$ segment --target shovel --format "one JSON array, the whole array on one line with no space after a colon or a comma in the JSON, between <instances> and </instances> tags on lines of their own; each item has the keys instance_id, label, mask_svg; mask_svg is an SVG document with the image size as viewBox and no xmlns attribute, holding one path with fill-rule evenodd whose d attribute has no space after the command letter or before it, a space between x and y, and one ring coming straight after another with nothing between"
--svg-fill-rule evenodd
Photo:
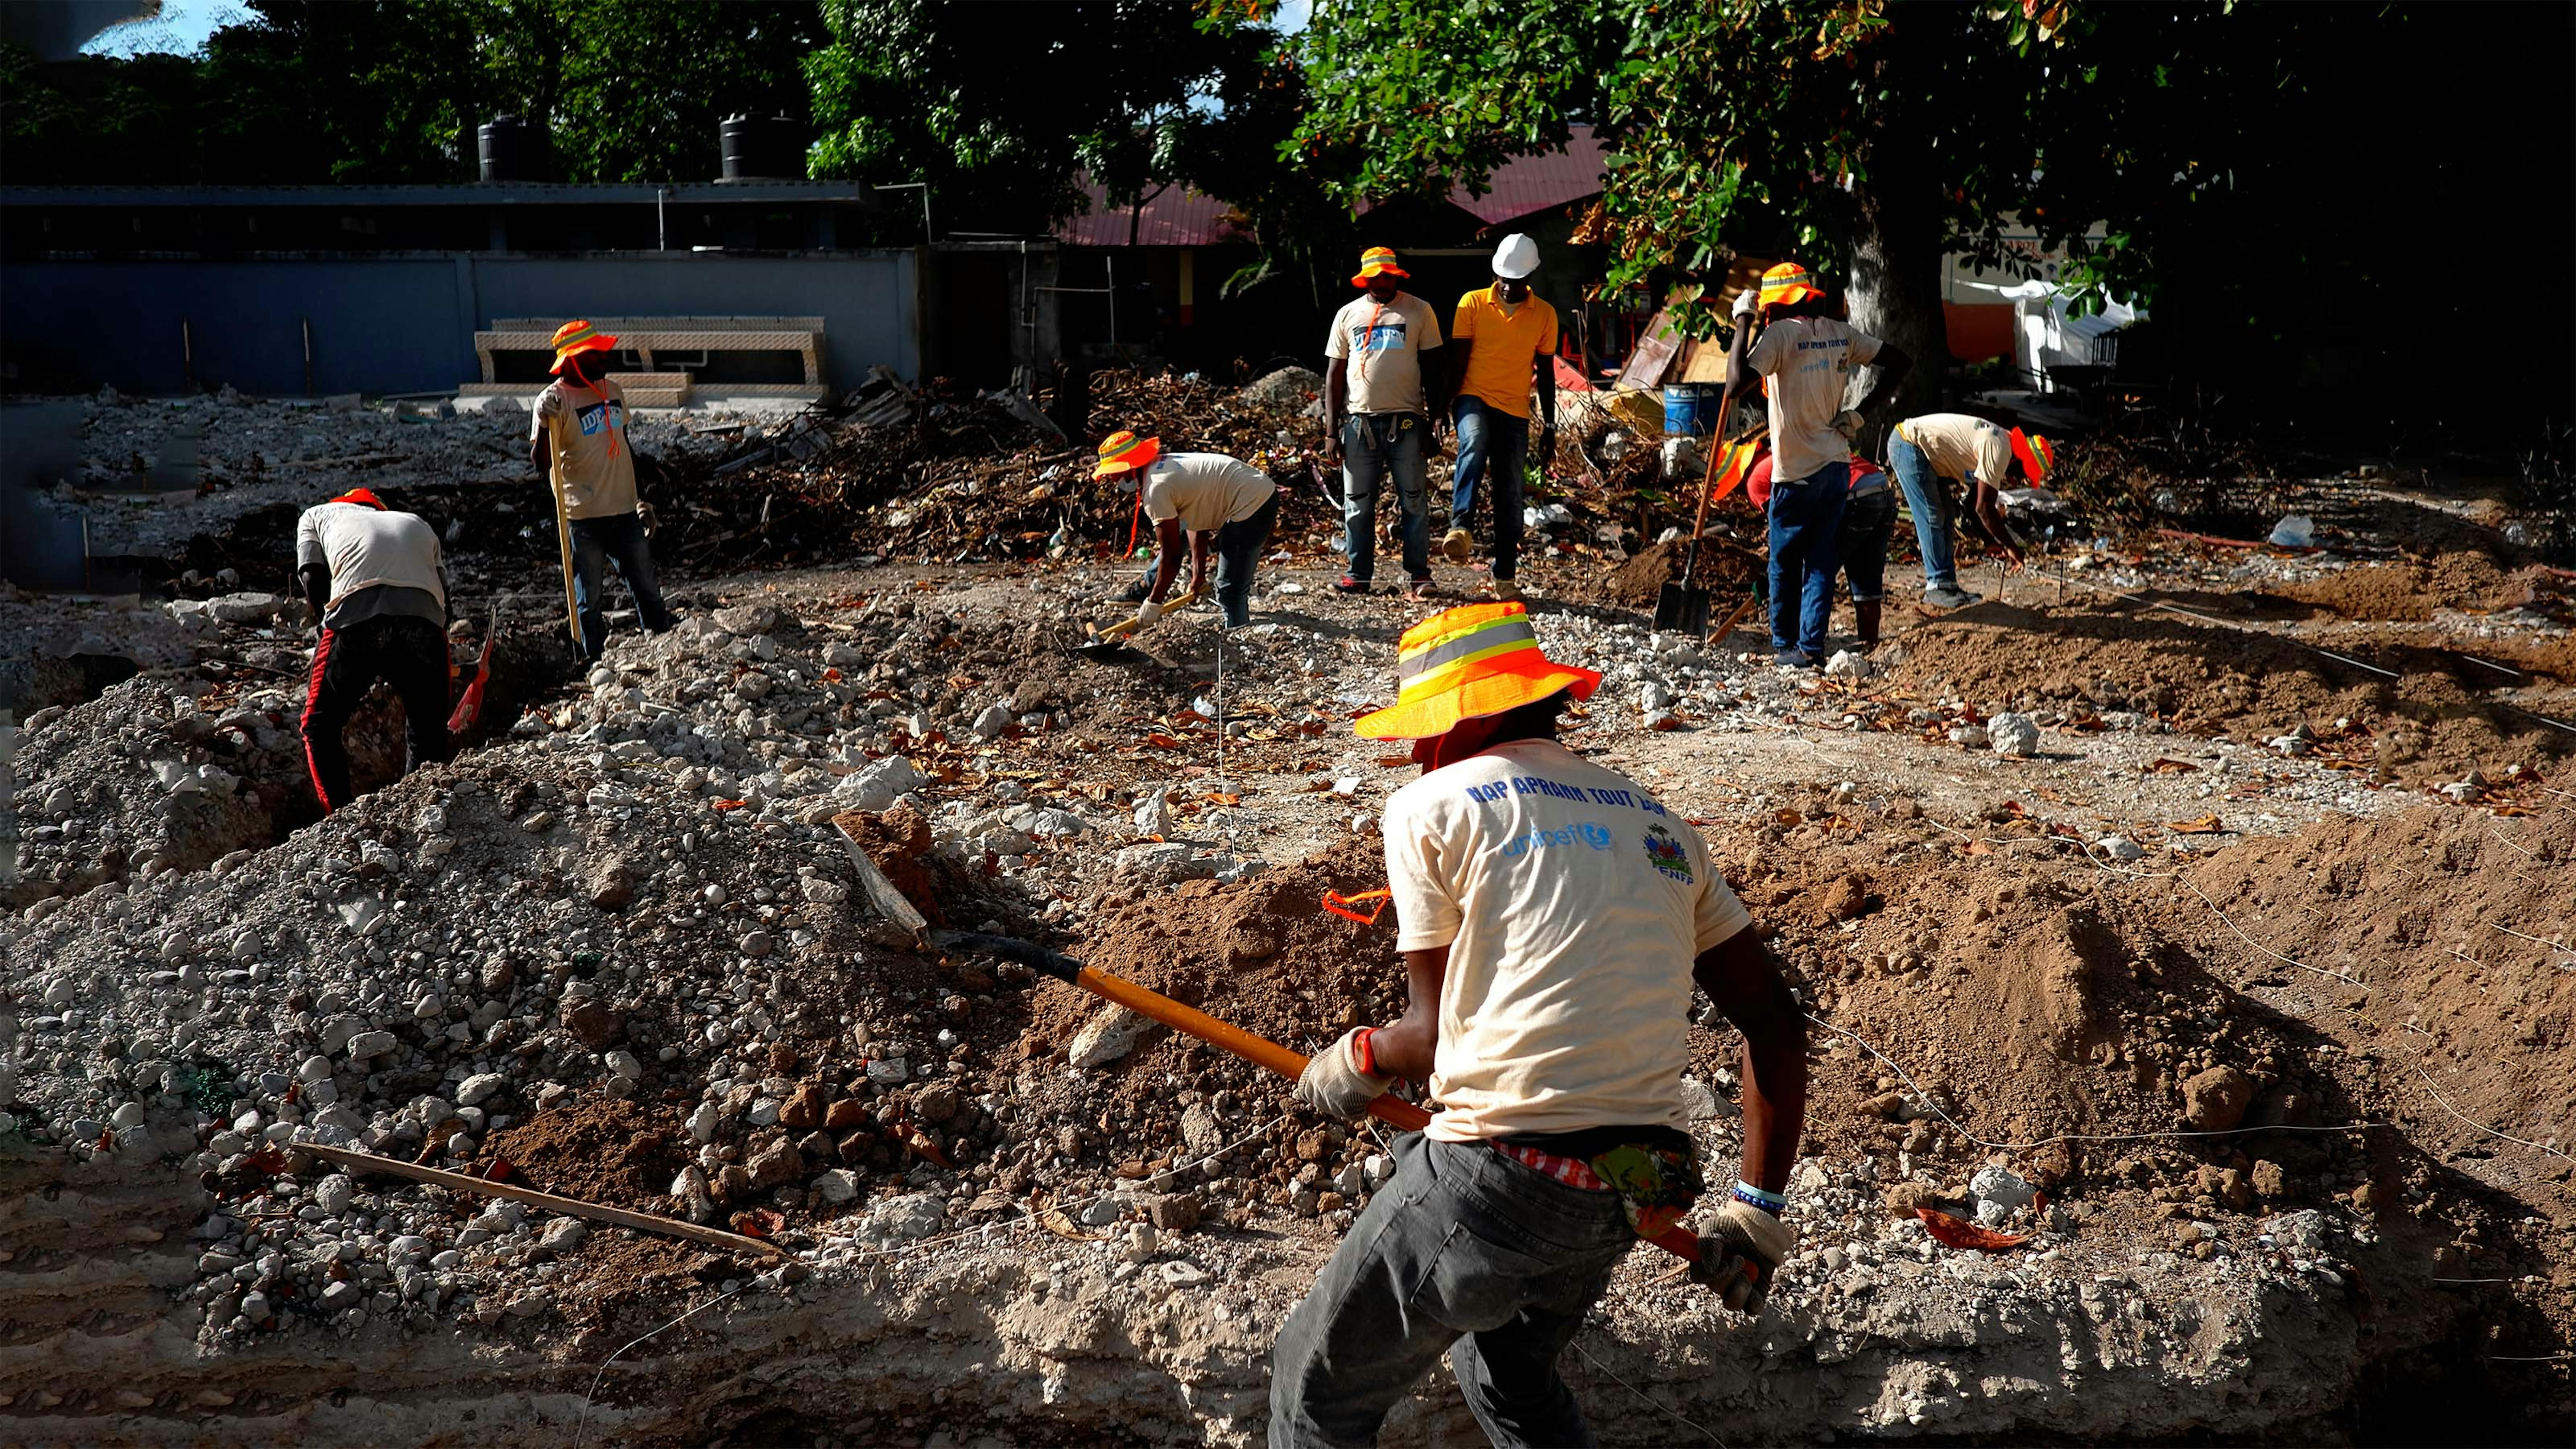
<instances>
[{"instance_id":1,"label":"shovel","mask_svg":"<svg viewBox=\"0 0 2576 1449\"><path fill-rule=\"evenodd\" d=\"M1308 1057L1129 981L1019 938L931 929L923 937L943 949L981 952L1026 966L1164 1024L1283 1077L1294 1079L1304 1072ZM1419 1131L1430 1122L1430 1113L1414 1104L1385 1093L1369 1104L1369 1115L1401 1131ZM1691 1263L1699 1260L1698 1238L1685 1227L1676 1226L1650 1240Z\"/></svg>"},{"instance_id":2,"label":"shovel","mask_svg":"<svg viewBox=\"0 0 2576 1449\"><path fill-rule=\"evenodd\" d=\"M1100 628L1086 627L1088 636L1084 643L1074 646L1073 652L1082 657L1096 659L1113 658L1124 651L1126 639L1142 625L1141 614ZM1191 591L1171 601L1166 607L1167 611L1177 610L1196 602L1200 596L1196 591Z\"/></svg>"},{"instance_id":3,"label":"shovel","mask_svg":"<svg viewBox=\"0 0 2576 1449\"><path fill-rule=\"evenodd\" d=\"M460 735L472 729L478 721L485 699L494 647L497 637L497 601L493 606L474 676L457 701L448 722L450 736Z\"/></svg>"},{"instance_id":4,"label":"shovel","mask_svg":"<svg viewBox=\"0 0 2576 1449\"><path fill-rule=\"evenodd\" d=\"M1751 468L1751 443L1728 444L1723 430L1735 396L1731 388L1723 393L1690 543L1680 579L1661 586L1653 622L1654 630L1682 632L1697 640L1706 636L1710 603L1708 590L1694 583L1695 569L1709 507L1721 491L1732 492ZM1721 461L1725 464L1724 477L1720 473Z\"/></svg>"}]
</instances>

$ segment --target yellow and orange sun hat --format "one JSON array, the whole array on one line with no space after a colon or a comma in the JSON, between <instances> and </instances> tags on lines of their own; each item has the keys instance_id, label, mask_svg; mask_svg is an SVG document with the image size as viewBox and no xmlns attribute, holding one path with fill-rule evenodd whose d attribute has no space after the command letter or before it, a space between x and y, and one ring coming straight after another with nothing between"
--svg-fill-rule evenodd
<instances>
[{"instance_id":1,"label":"yellow and orange sun hat","mask_svg":"<svg viewBox=\"0 0 2576 1449\"><path fill-rule=\"evenodd\" d=\"M1792 262L1775 265L1765 271L1760 281L1759 302L1764 306L1793 303L1812 297L1822 297L1825 291L1815 285L1808 270L1800 264Z\"/></svg>"},{"instance_id":2,"label":"yellow and orange sun hat","mask_svg":"<svg viewBox=\"0 0 2576 1449\"><path fill-rule=\"evenodd\" d=\"M1541 652L1525 605L1515 602L1462 606L1438 613L1408 629L1398 644L1399 702L1358 719L1353 728L1360 737L1379 740L1427 739L1446 734L1463 721L1500 714L1570 689L1578 700L1590 698L1603 678L1597 671L1552 662Z\"/></svg>"},{"instance_id":3,"label":"yellow and orange sun hat","mask_svg":"<svg viewBox=\"0 0 2576 1449\"><path fill-rule=\"evenodd\" d=\"M550 371L560 374L571 356L580 352L613 350L617 342L616 336L600 333L588 320L574 320L555 330L551 341L557 357Z\"/></svg>"},{"instance_id":4,"label":"yellow and orange sun hat","mask_svg":"<svg viewBox=\"0 0 2576 1449\"><path fill-rule=\"evenodd\" d=\"M2015 457L2021 461L2028 476L2034 483L2044 480L2053 468L2054 456L2053 446L2046 438L2015 428L2010 432L2010 444Z\"/></svg>"},{"instance_id":5,"label":"yellow and orange sun hat","mask_svg":"<svg viewBox=\"0 0 2576 1449\"><path fill-rule=\"evenodd\" d=\"M357 487L332 498L326 501L332 503L347 503L371 507L385 512L386 506L372 490L364 487Z\"/></svg>"},{"instance_id":6,"label":"yellow and orange sun hat","mask_svg":"<svg viewBox=\"0 0 2576 1449\"><path fill-rule=\"evenodd\" d=\"M1131 431L1121 430L1103 440L1098 447L1094 479L1102 479L1140 469L1154 461L1160 454L1159 438L1141 437Z\"/></svg>"},{"instance_id":7,"label":"yellow and orange sun hat","mask_svg":"<svg viewBox=\"0 0 2576 1449\"><path fill-rule=\"evenodd\" d=\"M1383 274L1409 279L1409 274L1398 265L1397 255L1393 249L1385 247L1370 247L1363 252L1360 263L1360 271L1351 278L1354 287L1364 287L1372 276Z\"/></svg>"}]
</instances>

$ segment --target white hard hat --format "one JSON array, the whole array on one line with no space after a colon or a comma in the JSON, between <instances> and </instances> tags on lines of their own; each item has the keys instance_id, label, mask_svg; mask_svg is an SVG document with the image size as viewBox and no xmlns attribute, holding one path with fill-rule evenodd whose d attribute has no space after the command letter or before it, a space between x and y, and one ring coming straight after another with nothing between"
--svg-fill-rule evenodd
<instances>
[{"instance_id":1,"label":"white hard hat","mask_svg":"<svg viewBox=\"0 0 2576 1449\"><path fill-rule=\"evenodd\" d=\"M1536 241L1524 234L1514 233L1504 238L1493 255L1492 268L1495 274L1503 279L1518 280L1531 276L1539 264L1539 253Z\"/></svg>"}]
</instances>

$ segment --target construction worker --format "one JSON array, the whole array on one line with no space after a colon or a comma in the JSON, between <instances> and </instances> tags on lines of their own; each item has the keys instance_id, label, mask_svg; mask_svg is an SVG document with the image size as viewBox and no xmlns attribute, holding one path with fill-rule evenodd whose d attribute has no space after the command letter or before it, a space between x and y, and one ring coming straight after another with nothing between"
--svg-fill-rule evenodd
<instances>
[{"instance_id":1,"label":"construction worker","mask_svg":"<svg viewBox=\"0 0 2576 1449\"><path fill-rule=\"evenodd\" d=\"M296 577L319 631L300 725L310 777L324 813L336 810L354 796L342 729L378 680L390 683L404 708L407 771L451 758L446 592L438 534L417 515L387 509L372 491L361 487L303 511L296 528Z\"/></svg>"},{"instance_id":2,"label":"construction worker","mask_svg":"<svg viewBox=\"0 0 2576 1449\"><path fill-rule=\"evenodd\" d=\"M1190 597L1206 597L1210 543L1216 550L1215 592L1228 629L1249 624L1249 599L1255 567L1275 525L1279 510L1278 487L1267 475L1226 454L1189 452L1164 454L1157 439L1120 430L1099 444L1094 479L1136 477L1141 513L1156 522L1156 559L1137 615L1141 625L1151 625L1168 609L1165 601L1178 574L1185 533L1191 565Z\"/></svg>"},{"instance_id":3,"label":"construction worker","mask_svg":"<svg viewBox=\"0 0 2576 1449\"><path fill-rule=\"evenodd\" d=\"M1555 355L1559 337L1556 309L1533 293L1528 280L1539 264L1539 248L1529 236L1515 233L1503 239L1492 258L1493 283L1459 298L1451 331L1460 381L1452 411L1457 443L1450 527L1442 549L1453 562L1466 563L1474 551L1469 525L1480 480L1491 479L1492 587L1496 598L1518 601L1517 564L1523 529L1523 497L1533 385L1540 405L1542 466L1555 454Z\"/></svg>"},{"instance_id":4,"label":"construction worker","mask_svg":"<svg viewBox=\"0 0 2576 1449\"><path fill-rule=\"evenodd\" d=\"M1976 519L2016 566L2024 557L2005 521L1998 490L2016 477L2033 487L2044 481L2053 466L2053 448L2048 440L1971 415L1935 412L1904 420L1896 425L1888 445L1888 461L1912 513L1925 575L1923 603L1938 608L1958 608L1977 602L1981 596L1957 586L1953 530L1958 510L1943 480L1957 480L1967 487Z\"/></svg>"},{"instance_id":5,"label":"construction worker","mask_svg":"<svg viewBox=\"0 0 2576 1449\"><path fill-rule=\"evenodd\" d=\"M1395 1177L1377 1192L1282 1330L1273 1351L1271 1446L1371 1445L1386 1413L1445 1352L1476 1418L1496 1445L1594 1443L1555 1362L1634 1240L1675 1226L1702 1189L1691 1140L1686 1019L1695 982L1745 1035L1742 1177L1697 1243L1697 1275L1730 1307L1755 1314L1796 1236L1779 1218L1805 1109L1805 1033L1798 1003L1693 829L1631 780L1583 759L1556 739L1568 700L1591 697L1602 676L1545 658L1522 603L1454 607L1408 629L1399 643L1397 704L1356 721L1362 738L1409 741L1423 774L1390 797L1383 820L1386 865L1410 996L1399 1022L1350 1031L1315 1055L1295 1088L1301 1104L1354 1120L1398 1078L1422 1080L1443 1108L1424 1131L1397 1139Z\"/></svg>"},{"instance_id":6,"label":"construction worker","mask_svg":"<svg viewBox=\"0 0 2576 1449\"><path fill-rule=\"evenodd\" d=\"M1855 454L1849 458L1849 484L1846 508L1839 530L1838 561L1853 602L1859 650L1872 652L1882 640L1885 563L1894 523L1894 499L1885 470ZM1773 476L1773 458L1766 443L1749 471L1745 485L1748 498L1758 507L1767 507Z\"/></svg>"},{"instance_id":7,"label":"construction worker","mask_svg":"<svg viewBox=\"0 0 2576 1449\"><path fill-rule=\"evenodd\" d=\"M1399 289L1396 281L1409 278L1391 248L1371 247L1364 252L1353 284L1367 291L1334 314L1328 337L1324 459L1342 469L1347 574L1332 586L1341 593L1371 593L1376 548L1375 509L1379 488L1391 477L1398 497L1402 556L1412 598L1428 598L1437 593L1429 565L1427 479L1428 427L1438 368L1427 378L1422 355L1444 345L1435 316L1428 303Z\"/></svg>"},{"instance_id":8,"label":"construction worker","mask_svg":"<svg viewBox=\"0 0 2576 1449\"><path fill-rule=\"evenodd\" d=\"M1770 435L1775 454L1774 487L1767 509L1772 643L1778 664L1819 669L1824 661L1839 554L1838 532L1848 500L1850 443L1882 401L1894 393L1913 364L1903 351L1832 316L1827 295L1798 263L1783 263L1765 271L1758 289L1745 288L1734 305L1735 333L1729 349L1727 389L1731 399L1754 391L1757 375L1767 382ZM1875 363L1876 380L1855 410L1843 406L1851 368ZM1751 341L1757 319L1762 324L1760 341Z\"/></svg>"},{"instance_id":9,"label":"construction worker","mask_svg":"<svg viewBox=\"0 0 2576 1449\"><path fill-rule=\"evenodd\" d=\"M613 351L618 340L580 319L565 324L553 334L556 380L540 393L532 414L530 457L533 466L549 469L563 518L569 522L575 643L585 659L597 659L604 650L607 632L604 603L605 565L613 559L635 600L642 627L658 634L676 623L660 594L639 509L635 454L628 435L628 413L619 385L585 372L580 354Z\"/></svg>"}]
</instances>

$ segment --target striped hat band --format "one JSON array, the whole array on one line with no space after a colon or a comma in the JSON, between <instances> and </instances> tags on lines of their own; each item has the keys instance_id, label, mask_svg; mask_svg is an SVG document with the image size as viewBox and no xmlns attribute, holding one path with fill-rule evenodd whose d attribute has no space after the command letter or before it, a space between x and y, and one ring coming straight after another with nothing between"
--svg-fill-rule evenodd
<instances>
[{"instance_id":1,"label":"striped hat band","mask_svg":"<svg viewBox=\"0 0 2576 1449\"><path fill-rule=\"evenodd\" d=\"M1525 651L1536 653L1539 647L1527 615L1523 612L1477 621L1463 621L1454 629L1424 640L1400 653L1398 662L1399 702L1409 702L1449 687L1456 677L1477 665ZM1456 609L1453 614L1470 612Z\"/></svg>"}]
</instances>

